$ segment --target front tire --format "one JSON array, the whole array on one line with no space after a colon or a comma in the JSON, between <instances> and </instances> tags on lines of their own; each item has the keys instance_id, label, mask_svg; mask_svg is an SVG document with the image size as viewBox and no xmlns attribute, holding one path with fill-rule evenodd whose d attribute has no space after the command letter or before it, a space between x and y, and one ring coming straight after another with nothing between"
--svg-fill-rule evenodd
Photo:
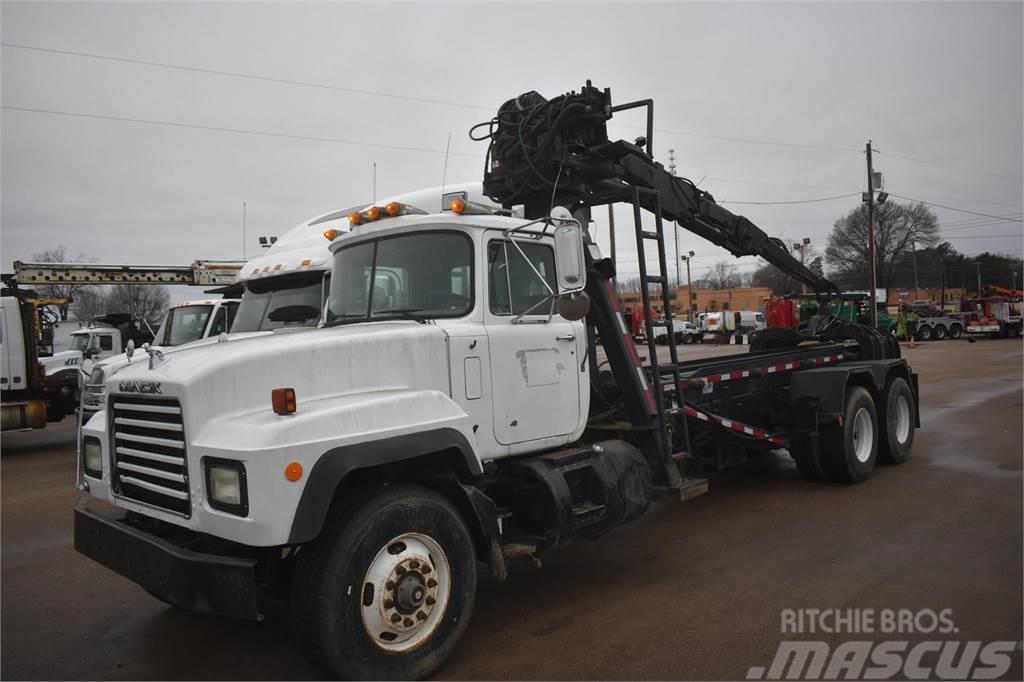
<instances>
[{"instance_id":1,"label":"front tire","mask_svg":"<svg viewBox=\"0 0 1024 682\"><path fill-rule=\"evenodd\" d=\"M878 454L879 430L875 404L868 390L858 386L850 386L846 388L845 408L842 423L831 426L821 434L821 458L824 471L828 479L838 482L855 483L868 479L873 473Z\"/></svg>"},{"instance_id":2,"label":"front tire","mask_svg":"<svg viewBox=\"0 0 1024 682\"><path fill-rule=\"evenodd\" d=\"M293 582L292 619L299 640L314 661L338 677L354 679L419 679L431 674L443 664L466 628L474 604L477 578L472 537L458 511L445 497L420 486L403 486L388 489L370 499L347 518L340 514L330 520L318 540L300 550Z\"/></svg>"},{"instance_id":3,"label":"front tire","mask_svg":"<svg viewBox=\"0 0 1024 682\"><path fill-rule=\"evenodd\" d=\"M916 333L916 337L918 341L928 341L932 339L933 331L931 327L925 325L920 327Z\"/></svg>"}]
</instances>

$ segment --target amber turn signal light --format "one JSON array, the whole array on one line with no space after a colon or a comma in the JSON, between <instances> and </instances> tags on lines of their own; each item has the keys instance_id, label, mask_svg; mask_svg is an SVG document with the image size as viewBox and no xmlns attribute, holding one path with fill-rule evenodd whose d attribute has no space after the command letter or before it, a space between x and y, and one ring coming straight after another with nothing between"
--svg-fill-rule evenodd
<instances>
[{"instance_id":1,"label":"amber turn signal light","mask_svg":"<svg viewBox=\"0 0 1024 682\"><path fill-rule=\"evenodd\" d=\"M290 388L277 388L272 390L272 406L275 413L281 415L293 414L296 410L296 398L294 389Z\"/></svg>"},{"instance_id":2,"label":"amber turn signal light","mask_svg":"<svg viewBox=\"0 0 1024 682\"><path fill-rule=\"evenodd\" d=\"M298 481L303 476L303 466L298 462L291 462L285 468L284 472L286 479L292 482Z\"/></svg>"}]
</instances>

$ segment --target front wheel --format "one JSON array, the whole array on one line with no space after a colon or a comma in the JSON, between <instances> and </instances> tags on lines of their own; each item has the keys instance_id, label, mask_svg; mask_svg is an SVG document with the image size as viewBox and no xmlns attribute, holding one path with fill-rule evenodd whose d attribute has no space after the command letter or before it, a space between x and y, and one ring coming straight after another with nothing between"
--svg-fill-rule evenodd
<instances>
[{"instance_id":1,"label":"front wheel","mask_svg":"<svg viewBox=\"0 0 1024 682\"><path fill-rule=\"evenodd\" d=\"M472 538L462 518L451 502L431 490L416 486L403 486L383 491L346 518L330 520L318 540L300 550L293 583L292 619L300 641L314 660L336 676L352 679L419 679L436 671L451 652L467 626L475 599L476 573Z\"/></svg>"},{"instance_id":2,"label":"front wheel","mask_svg":"<svg viewBox=\"0 0 1024 682\"><path fill-rule=\"evenodd\" d=\"M922 325L918 330L916 334L917 341L927 341L931 340L932 336L932 328L926 325Z\"/></svg>"}]
</instances>

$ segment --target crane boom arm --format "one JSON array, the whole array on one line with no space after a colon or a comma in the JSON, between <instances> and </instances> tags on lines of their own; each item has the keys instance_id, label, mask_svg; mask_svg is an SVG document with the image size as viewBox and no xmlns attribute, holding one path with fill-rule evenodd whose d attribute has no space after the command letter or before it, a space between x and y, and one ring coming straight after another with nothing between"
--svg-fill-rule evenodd
<instances>
[{"instance_id":1,"label":"crane boom arm","mask_svg":"<svg viewBox=\"0 0 1024 682\"><path fill-rule=\"evenodd\" d=\"M483 190L506 207L524 203L527 217L534 218L546 215L553 203L575 209L613 203L639 188L644 207L738 256L757 256L818 291L839 291L833 284L791 255L781 240L771 237L748 219L719 205L711 194L696 187L690 180L674 176L652 157L649 137L653 131L651 100L612 107L609 89L599 90L588 83L579 94L574 92L548 100L533 91L506 102L490 122L487 135L476 139L491 138ZM648 107L648 138L639 138L636 144L622 140L608 141L606 125L615 111Z\"/></svg>"},{"instance_id":2,"label":"crane boom arm","mask_svg":"<svg viewBox=\"0 0 1024 682\"><path fill-rule=\"evenodd\" d=\"M202 286L216 286L234 284L244 261L222 261L198 260L187 266L116 265L85 263L27 263L19 261L14 262L14 280L23 285L67 284L72 285L111 284L172 284Z\"/></svg>"}]
</instances>

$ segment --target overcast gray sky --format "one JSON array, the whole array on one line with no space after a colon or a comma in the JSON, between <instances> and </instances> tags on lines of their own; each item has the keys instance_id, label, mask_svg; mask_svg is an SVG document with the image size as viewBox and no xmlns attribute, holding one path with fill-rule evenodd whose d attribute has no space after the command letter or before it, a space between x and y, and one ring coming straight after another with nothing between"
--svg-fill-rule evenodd
<instances>
[{"instance_id":1,"label":"overcast gray sky","mask_svg":"<svg viewBox=\"0 0 1024 682\"><path fill-rule=\"evenodd\" d=\"M875 159L891 192L988 215L1020 217L1022 210L1022 3L616 3L612 4L100 3L2 3L2 245L1 267L58 244L104 262L185 263L197 258L238 258L241 254L241 204L248 203L248 254L256 254L258 235L274 235L313 215L370 199L370 165L377 163L377 196L440 184L446 139L452 134L448 181L480 179L485 145L468 140L467 131L507 99L530 89L552 97L592 79L619 103L651 96L656 102L655 153L664 162L673 147L679 174L702 182L720 201L797 201L857 192L865 188L864 143L870 138L881 152ZM809 237L822 250L833 221L860 201L850 197L821 203L727 206L789 240ZM936 208L947 238L965 254L994 250L1020 256L1023 252L1021 224ZM30 47L192 67L402 96L392 97L47 52ZM24 108L332 139L335 143L18 110ZM698 238L683 235L683 250L695 250L694 275L726 256ZM620 114L611 134L630 138L640 133L641 116ZM621 271L634 267L623 247Z\"/></svg>"}]
</instances>

